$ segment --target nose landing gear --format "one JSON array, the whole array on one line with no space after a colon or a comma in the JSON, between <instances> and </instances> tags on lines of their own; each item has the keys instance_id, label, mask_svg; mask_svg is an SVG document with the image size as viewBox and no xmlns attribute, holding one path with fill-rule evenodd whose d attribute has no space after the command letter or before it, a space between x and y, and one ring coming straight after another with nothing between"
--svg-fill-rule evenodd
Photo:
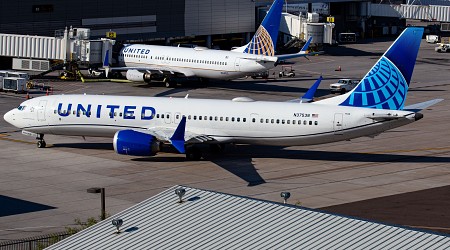
<instances>
[{"instance_id":1,"label":"nose landing gear","mask_svg":"<svg viewBox=\"0 0 450 250\"><path fill-rule=\"evenodd\" d=\"M40 148L44 148L46 147L46 143L43 138L44 136L44 134L37 134L39 135L35 138L38 140L37 143L37 147Z\"/></svg>"}]
</instances>

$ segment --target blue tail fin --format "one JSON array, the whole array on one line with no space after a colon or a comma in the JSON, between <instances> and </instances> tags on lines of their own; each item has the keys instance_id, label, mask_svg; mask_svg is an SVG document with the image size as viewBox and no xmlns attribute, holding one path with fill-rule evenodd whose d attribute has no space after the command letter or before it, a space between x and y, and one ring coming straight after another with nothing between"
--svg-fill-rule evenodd
<instances>
[{"instance_id":1,"label":"blue tail fin","mask_svg":"<svg viewBox=\"0 0 450 250\"><path fill-rule=\"evenodd\" d=\"M275 55L275 51L278 35L281 17L281 14L284 1L282 0L275 0L272 5L267 14L252 39L248 44L243 47L243 53L262 55L273 56Z\"/></svg>"},{"instance_id":2,"label":"blue tail fin","mask_svg":"<svg viewBox=\"0 0 450 250\"><path fill-rule=\"evenodd\" d=\"M353 90L347 94L342 96L345 100L338 105L344 106L366 107L369 108L399 110L403 109L416 60L424 29L417 27L408 27L402 33Z\"/></svg>"}]
</instances>

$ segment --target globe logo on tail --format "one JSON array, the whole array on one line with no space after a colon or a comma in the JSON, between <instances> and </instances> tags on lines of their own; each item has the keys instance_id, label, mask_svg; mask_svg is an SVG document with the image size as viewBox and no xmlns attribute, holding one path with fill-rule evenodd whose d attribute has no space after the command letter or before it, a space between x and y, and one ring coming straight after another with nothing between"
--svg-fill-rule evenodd
<instances>
[{"instance_id":1,"label":"globe logo on tail","mask_svg":"<svg viewBox=\"0 0 450 250\"><path fill-rule=\"evenodd\" d=\"M383 109L398 110L404 109L403 108L408 88L408 84L399 70L389 59L383 56L360 83L357 87L341 105L346 106L352 106Z\"/></svg>"},{"instance_id":2,"label":"globe logo on tail","mask_svg":"<svg viewBox=\"0 0 450 250\"><path fill-rule=\"evenodd\" d=\"M275 52L273 42L271 37L267 30L261 25L256 32L253 38L244 51L244 53L260 55L274 56Z\"/></svg>"}]
</instances>

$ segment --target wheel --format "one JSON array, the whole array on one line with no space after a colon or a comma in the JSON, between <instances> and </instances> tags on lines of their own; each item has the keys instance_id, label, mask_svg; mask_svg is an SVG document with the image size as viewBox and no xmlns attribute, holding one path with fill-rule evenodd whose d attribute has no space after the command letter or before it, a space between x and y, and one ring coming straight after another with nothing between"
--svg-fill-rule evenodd
<instances>
[{"instance_id":1,"label":"wheel","mask_svg":"<svg viewBox=\"0 0 450 250\"><path fill-rule=\"evenodd\" d=\"M196 161L200 160L202 155L200 150L196 147L189 147L191 148L187 148L186 153L186 158L187 160Z\"/></svg>"},{"instance_id":2,"label":"wheel","mask_svg":"<svg viewBox=\"0 0 450 250\"><path fill-rule=\"evenodd\" d=\"M293 73L292 72L291 77L295 77L295 73Z\"/></svg>"},{"instance_id":3,"label":"wheel","mask_svg":"<svg viewBox=\"0 0 450 250\"><path fill-rule=\"evenodd\" d=\"M46 146L46 142L42 140L39 140L37 143L37 147L40 148L45 148Z\"/></svg>"},{"instance_id":4,"label":"wheel","mask_svg":"<svg viewBox=\"0 0 450 250\"><path fill-rule=\"evenodd\" d=\"M341 94L345 94L346 93L346 89L344 88L342 89L341 90Z\"/></svg>"},{"instance_id":5,"label":"wheel","mask_svg":"<svg viewBox=\"0 0 450 250\"><path fill-rule=\"evenodd\" d=\"M166 78L164 79L165 87L169 88L174 87L175 84L173 82L170 78Z\"/></svg>"}]
</instances>

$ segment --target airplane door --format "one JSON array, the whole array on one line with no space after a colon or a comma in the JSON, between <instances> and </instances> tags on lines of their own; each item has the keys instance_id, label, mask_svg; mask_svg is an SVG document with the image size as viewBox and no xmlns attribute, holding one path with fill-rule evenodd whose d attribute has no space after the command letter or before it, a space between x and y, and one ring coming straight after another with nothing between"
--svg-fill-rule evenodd
<instances>
[{"instance_id":1,"label":"airplane door","mask_svg":"<svg viewBox=\"0 0 450 250\"><path fill-rule=\"evenodd\" d=\"M45 115L45 110L47 102L46 100L43 100L39 102L39 105L37 111L37 120L40 121L44 121L46 120Z\"/></svg>"},{"instance_id":2,"label":"airplane door","mask_svg":"<svg viewBox=\"0 0 450 250\"><path fill-rule=\"evenodd\" d=\"M235 69L236 71L240 71L240 67L241 61L240 63L241 58L236 58L235 63Z\"/></svg>"},{"instance_id":3,"label":"airplane door","mask_svg":"<svg viewBox=\"0 0 450 250\"><path fill-rule=\"evenodd\" d=\"M165 113L164 119L166 124L170 124L171 122L172 116L171 118L171 114L172 113L169 112Z\"/></svg>"},{"instance_id":4,"label":"airplane door","mask_svg":"<svg viewBox=\"0 0 450 250\"><path fill-rule=\"evenodd\" d=\"M337 135L342 135L343 133L343 114L341 113L336 113L334 117L334 134Z\"/></svg>"}]
</instances>

